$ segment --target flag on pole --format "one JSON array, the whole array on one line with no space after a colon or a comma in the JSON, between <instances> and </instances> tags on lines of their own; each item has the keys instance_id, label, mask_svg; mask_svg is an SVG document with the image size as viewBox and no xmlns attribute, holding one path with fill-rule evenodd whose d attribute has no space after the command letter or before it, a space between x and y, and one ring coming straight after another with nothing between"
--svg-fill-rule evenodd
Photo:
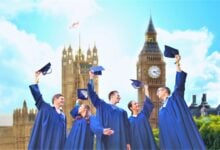
<instances>
[{"instance_id":1,"label":"flag on pole","mask_svg":"<svg viewBox=\"0 0 220 150\"><path fill-rule=\"evenodd\" d=\"M79 21L75 22L74 21L70 27L71 28L75 28L79 26Z\"/></svg>"}]
</instances>

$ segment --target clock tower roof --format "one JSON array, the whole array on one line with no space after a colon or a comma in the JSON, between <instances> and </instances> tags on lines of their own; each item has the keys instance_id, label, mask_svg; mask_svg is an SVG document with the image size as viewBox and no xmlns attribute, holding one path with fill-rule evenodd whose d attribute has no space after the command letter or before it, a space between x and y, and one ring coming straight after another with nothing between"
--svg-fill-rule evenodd
<instances>
[{"instance_id":1,"label":"clock tower roof","mask_svg":"<svg viewBox=\"0 0 220 150\"><path fill-rule=\"evenodd\" d=\"M145 34L145 42L143 47L141 53L150 52L152 52L161 53L161 52L158 45L157 40L157 34L153 24L152 18L150 15L150 18L148 28Z\"/></svg>"},{"instance_id":2,"label":"clock tower roof","mask_svg":"<svg viewBox=\"0 0 220 150\"><path fill-rule=\"evenodd\" d=\"M148 28L145 34L147 35L149 33L155 33L156 35L156 31L153 24L152 17L150 15L150 19L149 23Z\"/></svg>"}]
</instances>

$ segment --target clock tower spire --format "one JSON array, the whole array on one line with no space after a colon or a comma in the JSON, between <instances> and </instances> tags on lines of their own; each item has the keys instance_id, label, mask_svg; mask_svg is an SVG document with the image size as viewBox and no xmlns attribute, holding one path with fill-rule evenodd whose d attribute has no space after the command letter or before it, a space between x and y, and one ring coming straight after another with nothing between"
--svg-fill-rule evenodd
<instances>
[{"instance_id":1,"label":"clock tower spire","mask_svg":"<svg viewBox=\"0 0 220 150\"><path fill-rule=\"evenodd\" d=\"M149 120L152 127L157 127L158 123L158 112L160 107L160 103L158 98L156 95L157 89L161 86L165 86L165 63L163 59L163 56L158 45L157 40L157 33L154 27L153 22L151 16L150 18L148 28L145 34L145 42L143 47L139 55L139 58L137 64L137 79L140 80L145 83L148 84L150 97L154 105L154 108L152 112ZM138 100L142 105L145 98L144 91L140 89L138 91Z\"/></svg>"}]
</instances>

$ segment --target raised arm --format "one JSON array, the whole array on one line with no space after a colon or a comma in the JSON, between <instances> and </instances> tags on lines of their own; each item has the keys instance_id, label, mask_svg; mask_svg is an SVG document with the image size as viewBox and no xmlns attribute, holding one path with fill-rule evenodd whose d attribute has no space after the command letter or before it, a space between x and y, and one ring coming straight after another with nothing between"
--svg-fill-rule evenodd
<instances>
[{"instance_id":1,"label":"raised arm","mask_svg":"<svg viewBox=\"0 0 220 150\"><path fill-rule=\"evenodd\" d=\"M88 89L88 95L91 100L93 104L96 108L100 106L100 104L104 102L104 101L100 99L94 90L94 83L93 79L95 75L90 70L89 75L90 79L87 87Z\"/></svg>"},{"instance_id":2,"label":"raised arm","mask_svg":"<svg viewBox=\"0 0 220 150\"><path fill-rule=\"evenodd\" d=\"M175 56L176 62L176 67L177 69L175 82L174 93L176 93L183 97L184 95L185 87L185 83L187 74L183 71L181 70L180 65L180 61L181 57L178 55Z\"/></svg>"},{"instance_id":3,"label":"raised arm","mask_svg":"<svg viewBox=\"0 0 220 150\"><path fill-rule=\"evenodd\" d=\"M145 99L143 108L141 112L148 118L149 118L152 111L154 107L152 102L151 102L149 94L148 85L144 85L144 89L146 98Z\"/></svg>"},{"instance_id":4,"label":"raised arm","mask_svg":"<svg viewBox=\"0 0 220 150\"><path fill-rule=\"evenodd\" d=\"M75 106L71 111L70 113L73 118L77 118L75 117L79 116L78 111L80 106L78 101L77 99Z\"/></svg>"},{"instance_id":5,"label":"raised arm","mask_svg":"<svg viewBox=\"0 0 220 150\"><path fill-rule=\"evenodd\" d=\"M41 73L42 72L35 72L35 84L30 85L29 87L33 97L35 101L35 104L38 110L42 109L44 107L50 106L49 104L44 101L42 95L38 86L39 81L39 77Z\"/></svg>"}]
</instances>

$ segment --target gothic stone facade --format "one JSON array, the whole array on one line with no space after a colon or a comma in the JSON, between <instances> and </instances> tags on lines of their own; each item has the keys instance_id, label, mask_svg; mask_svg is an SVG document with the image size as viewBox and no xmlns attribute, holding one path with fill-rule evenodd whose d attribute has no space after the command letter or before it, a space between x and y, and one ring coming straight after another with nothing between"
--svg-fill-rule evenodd
<instances>
[{"instance_id":1,"label":"gothic stone facade","mask_svg":"<svg viewBox=\"0 0 220 150\"><path fill-rule=\"evenodd\" d=\"M28 110L26 102L24 100L22 109L18 109L14 110L13 117L13 125L11 126L1 126L0 129L0 149L3 150L11 150L15 149L20 150L26 150L28 145L29 140L32 128L36 115L36 111L32 109L28 111Z\"/></svg>"},{"instance_id":2,"label":"gothic stone facade","mask_svg":"<svg viewBox=\"0 0 220 150\"><path fill-rule=\"evenodd\" d=\"M64 48L63 50L62 59L62 94L64 95L65 99L64 111L66 115L67 119L67 127L69 130L72 126L72 124L73 120L70 114L70 112L74 106L77 99L77 89L82 88L87 88L87 84L89 80L89 68L92 66L98 65L98 58L97 49L95 45L92 50L90 48L88 49L86 54L83 54L83 53L80 47L74 55L73 50L70 45L68 49ZM95 113L95 109L92 105L90 101L86 101L86 103L90 105L92 112ZM98 79L96 79L94 83L95 83L95 89L98 93Z\"/></svg>"}]
</instances>

